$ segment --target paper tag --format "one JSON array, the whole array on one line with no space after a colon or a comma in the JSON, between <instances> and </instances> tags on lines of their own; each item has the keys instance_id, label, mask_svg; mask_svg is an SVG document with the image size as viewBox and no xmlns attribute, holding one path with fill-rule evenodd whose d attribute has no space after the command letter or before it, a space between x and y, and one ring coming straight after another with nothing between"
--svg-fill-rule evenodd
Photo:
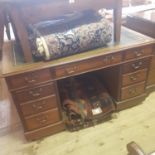
<instances>
[{"instance_id":1,"label":"paper tag","mask_svg":"<svg viewBox=\"0 0 155 155\"><path fill-rule=\"evenodd\" d=\"M92 109L93 116L94 115L101 114L102 113L102 109L99 107L95 109Z\"/></svg>"}]
</instances>

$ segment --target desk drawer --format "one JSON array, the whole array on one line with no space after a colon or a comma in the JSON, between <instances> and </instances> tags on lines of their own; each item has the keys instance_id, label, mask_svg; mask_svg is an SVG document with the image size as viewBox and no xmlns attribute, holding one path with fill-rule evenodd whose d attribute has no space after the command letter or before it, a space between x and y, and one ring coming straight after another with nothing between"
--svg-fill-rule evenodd
<instances>
[{"instance_id":1,"label":"desk drawer","mask_svg":"<svg viewBox=\"0 0 155 155\"><path fill-rule=\"evenodd\" d=\"M147 73L147 69L142 69L144 70L140 70L132 73L124 74L122 78L122 86L126 86L131 84L143 81L147 80L146 79Z\"/></svg>"},{"instance_id":2,"label":"desk drawer","mask_svg":"<svg viewBox=\"0 0 155 155\"><path fill-rule=\"evenodd\" d=\"M31 72L21 74L13 76L7 78L8 85L10 89L15 89L19 88L28 87L34 86L34 85L42 82L46 82L51 80L52 78L52 77L51 73L49 69L46 69L42 70Z\"/></svg>"},{"instance_id":3,"label":"desk drawer","mask_svg":"<svg viewBox=\"0 0 155 155\"><path fill-rule=\"evenodd\" d=\"M60 131L65 130L65 126L64 122L61 121L56 123L55 124L49 125L45 127L43 127L39 129L34 130L26 132L25 135L28 141L29 140L36 140L46 136L60 132Z\"/></svg>"},{"instance_id":4,"label":"desk drawer","mask_svg":"<svg viewBox=\"0 0 155 155\"><path fill-rule=\"evenodd\" d=\"M58 106L57 104L57 100L55 95L52 95L52 96L39 100L35 102L21 104L20 107L21 105L21 110L24 116L26 116L38 113L52 109L57 107Z\"/></svg>"},{"instance_id":5,"label":"desk drawer","mask_svg":"<svg viewBox=\"0 0 155 155\"><path fill-rule=\"evenodd\" d=\"M77 63L69 64L61 66L56 68L55 71L56 78L64 77L80 73L89 71L94 69L101 68L105 66L106 66L119 63L119 61L120 63L122 58L121 53L117 53L113 54L110 54L102 57L94 58L94 59Z\"/></svg>"},{"instance_id":6,"label":"desk drawer","mask_svg":"<svg viewBox=\"0 0 155 155\"><path fill-rule=\"evenodd\" d=\"M134 72L138 70L145 69L143 68L148 68L149 67L150 59L151 58L146 58L144 59L143 59L135 61L130 62L123 65L123 71L122 69L123 73L125 73Z\"/></svg>"},{"instance_id":7,"label":"desk drawer","mask_svg":"<svg viewBox=\"0 0 155 155\"><path fill-rule=\"evenodd\" d=\"M152 56L151 65L150 64L150 69L155 69L155 56Z\"/></svg>"},{"instance_id":8,"label":"desk drawer","mask_svg":"<svg viewBox=\"0 0 155 155\"><path fill-rule=\"evenodd\" d=\"M146 56L151 55L152 51L152 47L145 47L141 48L137 48L130 50L126 51L125 54L125 60L133 59L142 57Z\"/></svg>"},{"instance_id":9,"label":"desk drawer","mask_svg":"<svg viewBox=\"0 0 155 155\"><path fill-rule=\"evenodd\" d=\"M147 85L151 85L155 84L155 69L151 69L149 72L148 77Z\"/></svg>"},{"instance_id":10,"label":"desk drawer","mask_svg":"<svg viewBox=\"0 0 155 155\"><path fill-rule=\"evenodd\" d=\"M142 82L128 87L125 87L121 89L121 99L123 100L131 98L139 95L143 93L144 93L145 87L145 82Z\"/></svg>"},{"instance_id":11,"label":"desk drawer","mask_svg":"<svg viewBox=\"0 0 155 155\"><path fill-rule=\"evenodd\" d=\"M60 121L60 115L57 108L37 115L35 116L26 117L25 119L25 123L27 128L27 130L32 130L46 126L50 124L56 123L56 122Z\"/></svg>"},{"instance_id":12,"label":"desk drawer","mask_svg":"<svg viewBox=\"0 0 155 155\"><path fill-rule=\"evenodd\" d=\"M27 89L20 91L13 92L14 100L15 101L18 103L28 102L29 101L35 100L43 97L49 96L56 93L54 93L55 91L53 83L50 83L50 84L37 87L31 89Z\"/></svg>"}]
</instances>

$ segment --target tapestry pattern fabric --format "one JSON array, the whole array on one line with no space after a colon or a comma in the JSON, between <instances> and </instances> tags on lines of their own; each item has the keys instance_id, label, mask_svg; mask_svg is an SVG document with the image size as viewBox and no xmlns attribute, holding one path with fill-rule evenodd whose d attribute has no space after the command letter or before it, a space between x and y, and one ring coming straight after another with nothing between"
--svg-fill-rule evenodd
<instances>
[{"instance_id":1,"label":"tapestry pattern fabric","mask_svg":"<svg viewBox=\"0 0 155 155\"><path fill-rule=\"evenodd\" d=\"M60 33L56 33L48 34L44 36L40 36L36 38L35 45L37 49L33 54L35 55L33 56L39 56L43 57L44 60L50 60L75 54L93 49L107 45L107 43L111 41L112 37L112 28L110 24L107 20L103 19L98 22L86 24L82 25L66 31Z\"/></svg>"}]
</instances>

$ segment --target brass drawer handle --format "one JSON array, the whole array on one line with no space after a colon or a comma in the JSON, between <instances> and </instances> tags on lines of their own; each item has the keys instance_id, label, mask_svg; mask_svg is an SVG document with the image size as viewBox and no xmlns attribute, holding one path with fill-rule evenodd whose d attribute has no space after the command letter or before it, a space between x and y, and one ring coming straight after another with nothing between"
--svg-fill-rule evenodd
<instances>
[{"instance_id":1,"label":"brass drawer handle","mask_svg":"<svg viewBox=\"0 0 155 155\"><path fill-rule=\"evenodd\" d=\"M31 77L26 77L24 78L25 80L28 84L32 84L36 82L36 78L35 77L31 78L33 77L29 78Z\"/></svg>"},{"instance_id":2,"label":"brass drawer handle","mask_svg":"<svg viewBox=\"0 0 155 155\"><path fill-rule=\"evenodd\" d=\"M76 72L78 68L75 66L71 68L66 68L66 70L67 74L71 74L76 73Z\"/></svg>"},{"instance_id":3,"label":"brass drawer handle","mask_svg":"<svg viewBox=\"0 0 155 155\"><path fill-rule=\"evenodd\" d=\"M143 63L141 62L136 63L132 64L132 68L136 70L140 68L141 67Z\"/></svg>"},{"instance_id":4,"label":"brass drawer handle","mask_svg":"<svg viewBox=\"0 0 155 155\"><path fill-rule=\"evenodd\" d=\"M106 63L110 62L114 60L115 60L115 56L111 55L107 56L102 60Z\"/></svg>"},{"instance_id":5,"label":"brass drawer handle","mask_svg":"<svg viewBox=\"0 0 155 155\"><path fill-rule=\"evenodd\" d=\"M135 75L131 75L130 78L131 81L135 81L139 78Z\"/></svg>"},{"instance_id":6,"label":"brass drawer handle","mask_svg":"<svg viewBox=\"0 0 155 155\"><path fill-rule=\"evenodd\" d=\"M111 61L115 60L115 56L111 55L109 58L110 62Z\"/></svg>"},{"instance_id":7,"label":"brass drawer handle","mask_svg":"<svg viewBox=\"0 0 155 155\"><path fill-rule=\"evenodd\" d=\"M136 95L137 91L136 88L132 88L128 90L129 94L132 95Z\"/></svg>"},{"instance_id":8,"label":"brass drawer handle","mask_svg":"<svg viewBox=\"0 0 155 155\"><path fill-rule=\"evenodd\" d=\"M40 111L44 109L46 102L44 101L40 104L42 105L32 104L33 109L36 111Z\"/></svg>"},{"instance_id":9,"label":"brass drawer handle","mask_svg":"<svg viewBox=\"0 0 155 155\"><path fill-rule=\"evenodd\" d=\"M47 123L48 121L48 116L47 115L41 118L38 118L36 119L39 124L43 125Z\"/></svg>"},{"instance_id":10,"label":"brass drawer handle","mask_svg":"<svg viewBox=\"0 0 155 155\"><path fill-rule=\"evenodd\" d=\"M144 53L144 51L142 50L140 51L136 51L134 52L136 57L139 57L143 55Z\"/></svg>"},{"instance_id":11,"label":"brass drawer handle","mask_svg":"<svg viewBox=\"0 0 155 155\"><path fill-rule=\"evenodd\" d=\"M40 88L41 89L34 91L36 90L33 90L29 91L29 94L34 97L39 97L41 94L42 89Z\"/></svg>"}]
</instances>

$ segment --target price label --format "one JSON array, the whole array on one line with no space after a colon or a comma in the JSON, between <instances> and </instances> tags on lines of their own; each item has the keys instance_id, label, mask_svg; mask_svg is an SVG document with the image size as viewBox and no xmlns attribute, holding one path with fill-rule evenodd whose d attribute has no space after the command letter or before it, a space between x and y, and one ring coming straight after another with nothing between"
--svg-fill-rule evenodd
<instances>
[{"instance_id":1,"label":"price label","mask_svg":"<svg viewBox=\"0 0 155 155\"><path fill-rule=\"evenodd\" d=\"M98 108L92 109L92 111L93 115L97 115L102 113L102 110L99 106Z\"/></svg>"}]
</instances>

